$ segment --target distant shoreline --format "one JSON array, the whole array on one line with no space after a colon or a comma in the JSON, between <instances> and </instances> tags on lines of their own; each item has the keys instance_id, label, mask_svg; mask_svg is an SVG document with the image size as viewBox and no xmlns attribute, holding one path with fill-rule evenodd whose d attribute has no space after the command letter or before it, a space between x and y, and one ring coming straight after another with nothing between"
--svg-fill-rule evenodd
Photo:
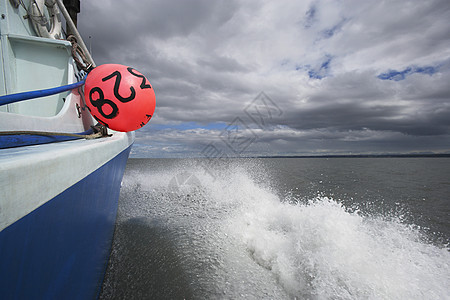
<instances>
[{"instance_id":1,"label":"distant shoreline","mask_svg":"<svg viewBox=\"0 0 450 300\"><path fill-rule=\"evenodd\" d=\"M438 158L449 158L450 154L377 154L357 154L353 155L310 155L288 156L255 156L251 158L423 158L427 157Z\"/></svg>"},{"instance_id":2,"label":"distant shoreline","mask_svg":"<svg viewBox=\"0 0 450 300\"><path fill-rule=\"evenodd\" d=\"M444 154L377 154L366 154L344 155L296 155L284 156L280 155L266 156L241 156L221 158L195 157L146 157L131 157L128 159L222 159L255 158L259 158L263 159L268 158L450 158L450 153L446 153Z\"/></svg>"}]
</instances>

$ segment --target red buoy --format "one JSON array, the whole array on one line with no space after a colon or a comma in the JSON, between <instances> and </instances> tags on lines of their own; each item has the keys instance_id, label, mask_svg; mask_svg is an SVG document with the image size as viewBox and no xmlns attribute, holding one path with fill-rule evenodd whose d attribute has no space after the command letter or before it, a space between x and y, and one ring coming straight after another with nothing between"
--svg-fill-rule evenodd
<instances>
[{"instance_id":1,"label":"red buoy","mask_svg":"<svg viewBox=\"0 0 450 300\"><path fill-rule=\"evenodd\" d=\"M93 117L98 121L113 130L125 132L133 131L142 127L150 120L153 115L156 104L156 100L154 91L147 78L138 71L130 67L117 64L104 64L93 69L88 75L85 82L85 102Z\"/></svg>"}]
</instances>

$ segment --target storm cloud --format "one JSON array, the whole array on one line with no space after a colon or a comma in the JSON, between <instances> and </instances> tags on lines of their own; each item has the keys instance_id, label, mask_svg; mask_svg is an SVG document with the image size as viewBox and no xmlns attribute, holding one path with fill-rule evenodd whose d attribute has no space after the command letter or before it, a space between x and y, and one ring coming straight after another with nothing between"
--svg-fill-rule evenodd
<instances>
[{"instance_id":1,"label":"storm cloud","mask_svg":"<svg viewBox=\"0 0 450 300\"><path fill-rule=\"evenodd\" d=\"M147 126L137 131L133 156L154 157L203 156L208 148L227 156L384 153L450 152L450 21L450 2L446 0L414 1L358 1L354 0L334 1L260 1L156 0L146 1L128 0L120 1L105 0L101 1L81 1L82 11L79 17L79 29L92 52L97 64L118 63L132 66L148 77L157 94L157 106L154 117ZM229 141L241 141L233 146ZM265 119L264 127L258 121Z\"/></svg>"}]
</instances>

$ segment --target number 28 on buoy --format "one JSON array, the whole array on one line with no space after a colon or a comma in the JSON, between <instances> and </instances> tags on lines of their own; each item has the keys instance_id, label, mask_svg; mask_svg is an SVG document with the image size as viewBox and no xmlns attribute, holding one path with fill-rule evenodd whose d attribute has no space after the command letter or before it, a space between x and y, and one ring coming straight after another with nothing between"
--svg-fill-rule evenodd
<instances>
[{"instance_id":1,"label":"number 28 on buoy","mask_svg":"<svg viewBox=\"0 0 450 300\"><path fill-rule=\"evenodd\" d=\"M88 74L85 84L85 102L93 117L98 121L113 130L125 132L136 130L144 126L152 118L156 104L156 100L154 90L145 76L135 69L123 65L113 64L105 64L95 68Z\"/></svg>"}]
</instances>

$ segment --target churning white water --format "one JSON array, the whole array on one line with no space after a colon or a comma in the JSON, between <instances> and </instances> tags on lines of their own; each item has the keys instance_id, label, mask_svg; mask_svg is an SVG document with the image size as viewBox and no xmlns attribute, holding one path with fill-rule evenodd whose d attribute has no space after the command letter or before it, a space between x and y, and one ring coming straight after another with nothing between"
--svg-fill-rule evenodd
<instances>
[{"instance_id":1,"label":"churning white water","mask_svg":"<svg viewBox=\"0 0 450 300\"><path fill-rule=\"evenodd\" d=\"M317 196L310 199L297 199L293 196L286 196L270 181L270 177L256 166L251 167L238 161L218 167L215 175L193 162L185 162L159 169L132 169L127 172L123 183L118 225L134 218L144 218L149 222L157 221L157 226L166 229L175 246L173 251L178 263L179 272L183 272L187 281L186 287L194 298L225 299L394 299L450 299L450 253L448 247L431 243L417 226L403 222L401 216L390 216L363 214L356 210L345 207L342 202L326 196ZM118 249L131 242L118 230L115 243ZM137 256L135 264L142 264ZM115 270L121 267L116 262ZM156 246L149 243L148 248ZM304 188L299 184L298 189Z\"/></svg>"}]
</instances>

